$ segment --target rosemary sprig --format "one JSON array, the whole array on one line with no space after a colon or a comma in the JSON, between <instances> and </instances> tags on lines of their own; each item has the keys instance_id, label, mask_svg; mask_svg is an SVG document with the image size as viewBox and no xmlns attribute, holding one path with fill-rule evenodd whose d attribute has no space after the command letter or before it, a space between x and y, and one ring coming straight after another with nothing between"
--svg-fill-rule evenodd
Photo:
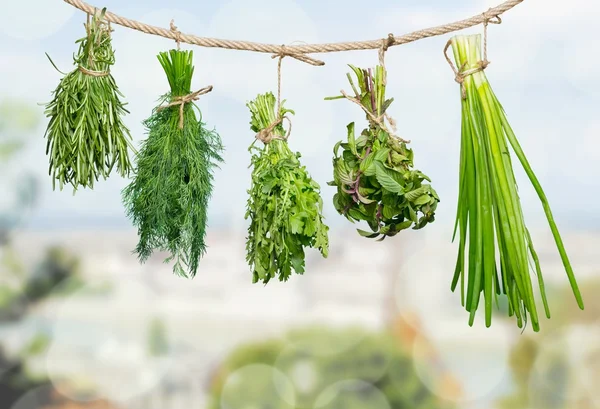
<instances>
[{"instance_id":1,"label":"rosemary sprig","mask_svg":"<svg viewBox=\"0 0 600 409\"><path fill-rule=\"evenodd\" d=\"M78 52L74 57L74 64L78 67L64 76L53 93L53 100L46 105L45 115L50 118L45 135L47 142L46 154L50 156L49 165L49 173L55 190L57 180L60 190L66 184L72 184L75 193L78 187L93 188L95 182L101 177L106 179L115 165L121 177L129 176L132 166L127 149L132 148L130 132L121 119L128 112L121 100L123 96L109 70L115 61L114 53L111 43L110 27L103 21L105 9L98 15L94 15L86 26L86 36L78 40L79 48Z\"/></svg>"}]
</instances>

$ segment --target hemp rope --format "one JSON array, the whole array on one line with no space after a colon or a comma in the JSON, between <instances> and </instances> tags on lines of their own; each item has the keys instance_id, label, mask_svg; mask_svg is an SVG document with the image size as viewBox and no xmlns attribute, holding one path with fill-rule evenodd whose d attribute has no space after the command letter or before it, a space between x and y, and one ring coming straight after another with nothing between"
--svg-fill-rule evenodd
<instances>
[{"instance_id":1,"label":"hemp rope","mask_svg":"<svg viewBox=\"0 0 600 409\"><path fill-rule=\"evenodd\" d=\"M257 52L276 54L281 53L281 46L273 44L267 44L245 41L230 40L202 37L183 33L177 34L168 29L154 26L122 17L110 12L106 12L105 19L109 22L146 33L163 37L194 45L205 47L252 51ZM478 25L490 20L488 16L498 16L511 9L525 0L508 0L503 3L491 9L487 12L462 20L440 26L433 27L413 32L400 36L393 36L393 42L388 47L409 43L430 37L442 35ZM301 60L307 58L305 54L335 52L359 50L377 49L381 47L382 39L377 40L319 44L296 45L287 47L288 56ZM91 15L96 8L80 0L63 0L67 3Z\"/></svg>"},{"instance_id":2,"label":"hemp rope","mask_svg":"<svg viewBox=\"0 0 600 409\"><path fill-rule=\"evenodd\" d=\"M199 90L184 96L180 96L172 98L172 100L169 104L161 106L157 108L157 112L159 112L166 108L179 105L179 129L183 129L184 125L184 108L185 104L198 100L200 96L208 93L212 91L213 87L214 86L210 85Z\"/></svg>"},{"instance_id":3,"label":"hemp rope","mask_svg":"<svg viewBox=\"0 0 600 409\"><path fill-rule=\"evenodd\" d=\"M466 62L459 68L457 68L449 57L447 53L448 50L452 44L452 39L448 40L444 49L444 55L455 75L455 80L461 87L462 98L466 100L466 89L464 82L467 77L476 73L484 70L489 66L490 62L487 58L487 42L488 44L487 34L488 24L501 24L502 21L499 15L491 15L492 8L486 12L482 13L483 17L485 18L483 24L484 28L483 51L483 59L477 62L477 67L465 70L467 64Z\"/></svg>"}]
</instances>

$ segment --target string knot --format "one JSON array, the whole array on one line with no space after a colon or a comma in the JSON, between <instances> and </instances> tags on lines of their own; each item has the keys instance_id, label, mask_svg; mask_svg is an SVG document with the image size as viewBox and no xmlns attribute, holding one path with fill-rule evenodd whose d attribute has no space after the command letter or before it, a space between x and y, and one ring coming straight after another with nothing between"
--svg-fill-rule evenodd
<instances>
[{"instance_id":1,"label":"string knot","mask_svg":"<svg viewBox=\"0 0 600 409\"><path fill-rule=\"evenodd\" d=\"M383 39L382 46L382 48L384 52L387 51L388 48L394 44L395 40L394 34L393 33L389 33L387 37L388 38Z\"/></svg>"},{"instance_id":2,"label":"string knot","mask_svg":"<svg viewBox=\"0 0 600 409\"><path fill-rule=\"evenodd\" d=\"M502 20L499 14L493 13L491 13L492 9L491 8L487 11L482 13L484 20L483 24L485 25L492 24L501 24Z\"/></svg>"},{"instance_id":3,"label":"string knot","mask_svg":"<svg viewBox=\"0 0 600 409\"><path fill-rule=\"evenodd\" d=\"M179 105L179 129L183 129L184 125L184 108L185 104L190 103L199 99L199 96L206 94L212 91L213 87L214 86L210 85L199 90L191 93L187 95L181 96L173 97L170 103L166 105L161 106L157 108L157 112L159 112L166 108Z\"/></svg>"},{"instance_id":4,"label":"string knot","mask_svg":"<svg viewBox=\"0 0 600 409\"><path fill-rule=\"evenodd\" d=\"M256 134L255 138L266 144L270 143L274 139L280 140L287 141L291 132L292 125L290 119L286 116L282 116L267 127L263 129ZM275 128L280 125L281 125L284 119L288 121L289 127L287 132L285 136L278 135L274 133Z\"/></svg>"},{"instance_id":5,"label":"string knot","mask_svg":"<svg viewBox=\"0 0 600 409\"><path fill-rule=\"evenodd\" d=\"M322 66L326 64L322 61L318 60L308 56L306 54L297 52L291 50L284 44L282 44L279 51L271 56L274 58L280 58L280 60L287 56L298 60L302 62L307 63L314 66Z\"/></svg>"},{"instance_id":6,"label":"string knot","mask_svg":"<svg viewBox=\"0 0 600 409\"><path fill-rule=\"evenodd\" d=\"M84 74L87 75L94 77L104 77L110 75L110 71L96 71L87 69L79 64L78 69L78 70Z\"/></svg>"}]
</instances>

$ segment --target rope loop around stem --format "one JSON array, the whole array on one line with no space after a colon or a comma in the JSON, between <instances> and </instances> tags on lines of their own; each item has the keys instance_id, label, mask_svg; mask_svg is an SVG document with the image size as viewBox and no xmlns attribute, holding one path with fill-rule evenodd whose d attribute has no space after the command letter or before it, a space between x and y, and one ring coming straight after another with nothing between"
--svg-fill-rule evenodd
<instances>
[{"instance_id":1,"label":"rope loop around stem","mask_svg":"<svg viewBox=\"0 0 600 409\"><path fill-rule=\"evenodd\" d=\"M378 54L379 58L379 64L384 70L384 76L383 81L384 85L387 85L387 71L385 68L385 53L388 49L388 48L394 44L395 40L393 33L389 33L387 38L382 39Z\"/></svg>"},{"instance_id":2,"label":"rope loop around stem","mask_svg":"<svg viewBox=\"0 0 600 409\"><path fill-rule=\"evenodd\" d=\"M273 140L280 140L287 141L289 137L291 132L292 126L291 120L286 116L282 116L267 127L256 134L255 138L266 144L270 143ZM285 136L277 135L273 133L274 129L279 125L283 123L283 120L287 120L289 125L288 131Z\"/></svg>"},{"instance_id":3,"label":"rope loop around stem","mask_svg":"<svg viewBox=\"0 0 600 409\"><path fill-rule=\"evenodd\" d=\"M488 34L487 31L488 24L501 24L502 20L498 14L490 14L492 9L491 9L486 12L482 13L484 19L483 24L484 28L483 43L483 59L477 63L477 67L465 70L466 63L457 69L451 60L448 56L447 52L452 43L452 38L448 41L444 49L444 55L455 75L455 80L461 87L462 98L466 100L466 89L464 85L465 78L476 73L484 70L489 66L490 62L487 57Z\"/></svg>"},{"instance_id":4,"label":"rope loop around stem","mask_svg":"<svg viewBox=\"0 0 600 409\"><path fill-rule=\"evenodd\" d=\"M174 23L174 19L171 19L170 24L170 31L175 34L175 39L177 46L177 50L180 50L181 42L182 42L181 37L182 33L178 29L178 28Z\"/></svg>"},{"instance_id":5,"label":"rope loop around stem","mask_svg":"<svg viewBox=\"0 0 600 409\"><path fill-rule=\"evenodd\" d=\"M190 103L199 99L199 96L209 93L213 90L213 86L210 85L199 90L183 96L173 97L171 102L165 105L158 107L156 111L159 112L167 108L174 106L179 106L179 129L183 129L184 125L184 108L185 104Z\"/></svg>"}]
</instances>

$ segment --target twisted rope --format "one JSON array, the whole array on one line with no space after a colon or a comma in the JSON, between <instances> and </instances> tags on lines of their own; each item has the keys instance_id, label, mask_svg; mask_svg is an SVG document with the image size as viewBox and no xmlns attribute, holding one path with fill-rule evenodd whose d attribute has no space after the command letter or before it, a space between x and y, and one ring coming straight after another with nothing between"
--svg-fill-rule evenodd
<instances>
[{"instance_id":1,"label":"twisted rope","mask_svg":"<svg viewBox=\"0 0 600 409\"><path fill-rule=\"evenodd\" d=\"M155 35L185 43L204 47L251 51L280 55L283 48L279 45L245 41L229 40L197 36L173 31L169 29L154 26L126 18L110 12L106 12L105 19L109 22L149 34ZM490 21L490 16L499 16L525 0L508 0L498 6L470 18L439 26L424 29L399 36L393 36L387 47L400 45L469 28ZM305 54L337 52L359 50L379 49L385 39L376 39L378 40L316 44L294 45L285 47L286 55L290 56L299 60L313 64L316 60L310 59ZM88 14L93 14L96 8L80 0L63 0L67 3Z\"/></svg>"}]
</instances>

